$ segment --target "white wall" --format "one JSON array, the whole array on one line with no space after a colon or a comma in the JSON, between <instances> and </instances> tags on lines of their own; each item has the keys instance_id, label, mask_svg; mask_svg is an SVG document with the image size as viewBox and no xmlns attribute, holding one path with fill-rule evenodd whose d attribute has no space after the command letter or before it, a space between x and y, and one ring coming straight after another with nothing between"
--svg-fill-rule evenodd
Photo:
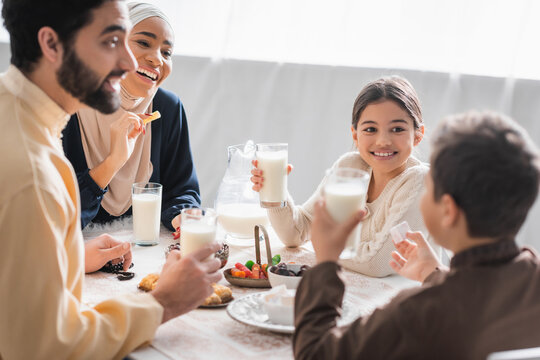
<instances>
[{"instance_id":1,"label":"white wall","mask_svg":"<svg viewBox=\"0 0 540 360\"><path fill-rule=\"evenodd\" d=\"M289 142L289 157L295 168L289 179L289 190L297 202L304 202L316 187L324 172L340 154L351 149L350 121L353 102L360 89L369 81L383 75L399 74L408 78L416 88L422 101L428 136L419 147L419 157L426 160L429 153L429 133L444 115L474 109L491 109L504 112L518 121L528 130L536 144L540 144L540 81L485 77L427 72L293 64L174 56L174 70L163 86L177 93L185 105L189 122L192 148L199 177L204 206L212 206L220 182L227 164L226 146L245 142L248 138L258 142ZM538 199L519 237L519 241L540 248L540 204ZM9 45L0 43L0 66L5 69L9 61Z\"/></svg>"}]
</instances>

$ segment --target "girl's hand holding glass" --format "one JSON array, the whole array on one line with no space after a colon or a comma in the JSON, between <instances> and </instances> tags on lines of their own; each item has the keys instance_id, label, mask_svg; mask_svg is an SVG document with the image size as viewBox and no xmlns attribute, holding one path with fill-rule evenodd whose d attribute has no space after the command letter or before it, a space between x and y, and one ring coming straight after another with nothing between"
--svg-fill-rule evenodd
<instances>
[{"instance_id":1,"label":"girl's hand holding glass","mask_svg":"<svg viewBox=\"0 0 540 360\"><path fill-rule=\"evenodd\" d=\"M250 179L253 184L253 185L252 189L257 192L259 192L263 185L264 178L263 177L263 172L262 170L258 168L258 161L256 160L252 160L252 163L254 167L255 168L251 170L251 174L253 175ZM293 169L293 165L288 163L287 168L287 175L289 175Z\"/></svg>"}]
</instances>

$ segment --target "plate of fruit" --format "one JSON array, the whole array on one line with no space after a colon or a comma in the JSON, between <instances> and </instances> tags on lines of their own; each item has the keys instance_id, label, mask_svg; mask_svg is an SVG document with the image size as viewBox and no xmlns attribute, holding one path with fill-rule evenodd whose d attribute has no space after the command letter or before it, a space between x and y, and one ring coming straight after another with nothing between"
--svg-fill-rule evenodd
<instances>
[{"instance_id":1,"label":"plate of fruit","mask_svg":"<svg viewBox=\"0 0 540 360\"><path fill-rule=\"evenodd\" d=\"M270 288L271 286L268 277L268 264L261 264L253 261L252 259L243 264L238 262L235 267L224 270L224 277L230 284L238 286L258 288ZM271 266L280 262L280 255L276 255L272 258L272 262Z\"/></svg>"},{"instance_id":2,"label":"plate of fruit","mask_svg":"<svg viewBox=\"0 0 540 360\"><path fill-rule=\"evenodd\" d=\"M263 225L256 225L254 228L254 238L256 254L255 261L250 260L243 264L239 262L232 268L224 269L224 277L230 284L238 286L257 288L271 288L268 278L268 274L267 269L272 266L280 263L281 259L280 255L276 255L272 257L268 234ZM263 236L262 236L265 241L267 262L262 264L261 259L261 254L259 240L260 239L259 232L262 232Z\"/></svg>"}]
</instances>

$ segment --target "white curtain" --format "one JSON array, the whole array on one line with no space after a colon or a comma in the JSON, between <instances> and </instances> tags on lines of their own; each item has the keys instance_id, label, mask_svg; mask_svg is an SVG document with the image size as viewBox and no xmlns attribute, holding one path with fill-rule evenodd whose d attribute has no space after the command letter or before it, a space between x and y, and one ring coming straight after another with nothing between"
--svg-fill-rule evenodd
<instances>
[{"instance_id":1,"label":"white curtain","mask_svg":"<svg viewBox=\"0 0 540 360\"><path fill-rule=\"evenodd\" d=\"M452 1L414 0L225 0L154 0L149 1L166 10L173 22L177 39L175 53L182 55L232 59L243 59L295 63L426 70L453 73L540 79L540 49L537 45L540 34L540 2L536 0L456 0Z\"/></svg>"}]
</instances>

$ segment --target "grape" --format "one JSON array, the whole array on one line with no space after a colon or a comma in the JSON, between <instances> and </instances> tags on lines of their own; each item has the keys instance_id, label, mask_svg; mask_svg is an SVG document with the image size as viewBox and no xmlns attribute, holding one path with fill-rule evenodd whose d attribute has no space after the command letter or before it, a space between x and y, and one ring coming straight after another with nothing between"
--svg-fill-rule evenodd
<instances>
[{"instance_id":1,"label":"grape","mask_svg":"<svg viewBox=\"0 0 540 360\"><path fill-rule=\"evenodd\" d=\"M278 268L276 272L276 274L285 276L289 276L289 270L288 270L284 268Z\"/></svg>"}]
</instances>

